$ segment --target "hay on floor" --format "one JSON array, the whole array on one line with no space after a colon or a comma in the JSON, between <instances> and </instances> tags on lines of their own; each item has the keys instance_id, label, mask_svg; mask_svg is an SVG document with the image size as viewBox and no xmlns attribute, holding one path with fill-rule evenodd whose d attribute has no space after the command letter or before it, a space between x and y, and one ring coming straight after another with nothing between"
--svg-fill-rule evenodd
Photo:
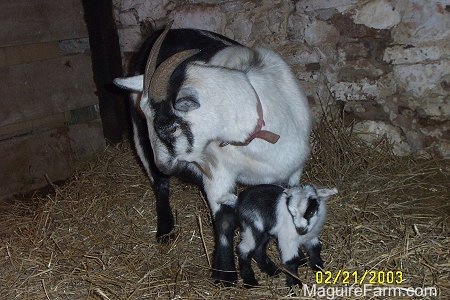
<instances>
[{"instance_id":1,"label":"hay on floor","mask_svg":"<svg viewBox=\"0 0 450 300\"><path fill-rule=\"evenodd\" d=\"M176 238L171 244L158 244L155 240L156 221L153 191L127 142L115 147L109 147L94 160L81 167L71 180L60 186L53 186L53 192L45 196L36 195L25 199L13 199L0 203L0 292L3 299L137 299L172 298L219 299L226 298L241 299L282 298L302 295L299 290L290 291L284 287L284 275L270 279L257 271L261 287L248 290L241 287L223 288L214 284L210 278L210 263L214 243L209 211L197 188L174 179L171 182L171 201L176 217ZM323 232L323 256L326 268L334 273L340 270L363 272L367 270L386 271L403 271L404 287L437 287L442 298L450 294L450 274L449 201L450 163L442 160L391 156L388 143L382 139L376 146L367 146L356 138L349 128L338 122L324 119L314 132L312 156L302 179L321 186L338 187L339 195L331 199L329 205L329 218ZM314 283L314 272L303 266L298 273L303 282L309 285ZM271 243L269 251L272 258L279 261L275 243Z\"/></svg>"}]
</instances>

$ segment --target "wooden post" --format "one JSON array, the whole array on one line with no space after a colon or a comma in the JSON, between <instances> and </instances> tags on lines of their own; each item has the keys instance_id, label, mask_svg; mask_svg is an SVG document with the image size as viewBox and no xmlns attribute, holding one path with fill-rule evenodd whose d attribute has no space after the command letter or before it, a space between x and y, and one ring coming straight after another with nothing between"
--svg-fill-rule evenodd
<instances>
[{"instance_id":1,"label":"wooden post","mask_svg":"<svg viewBox=\"0 0 450 300\"><path fill-rule=\"evenodd\" d=\"M120 92L112 83L113 79L123 75L121 56L118 35L113 16L112 0L82 0L89 35L94 81L96 85L104 136L110 142L114 144L121 142L127 133L127 124L128 114L125 94Z\"/></svg>"}]
</instances>

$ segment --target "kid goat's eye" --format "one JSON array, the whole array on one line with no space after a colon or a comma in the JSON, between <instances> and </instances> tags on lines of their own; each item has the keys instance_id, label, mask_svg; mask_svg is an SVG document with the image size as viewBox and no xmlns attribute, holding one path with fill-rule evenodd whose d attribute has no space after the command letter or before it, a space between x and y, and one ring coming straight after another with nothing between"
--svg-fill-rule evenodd
<instances>
[{"instance_id":1,"label":"kid goat's eye","mask_svg":"<svg viewBox=\"0 0 450 300\"><path fill-rule=\"evenodd\" d=\"M308 201L308 206L306 212L305 210L304 218L309 220L317 211L318 209L318 203L317 199L311 198L309 198Z\"/></svg>"}]
</instances>

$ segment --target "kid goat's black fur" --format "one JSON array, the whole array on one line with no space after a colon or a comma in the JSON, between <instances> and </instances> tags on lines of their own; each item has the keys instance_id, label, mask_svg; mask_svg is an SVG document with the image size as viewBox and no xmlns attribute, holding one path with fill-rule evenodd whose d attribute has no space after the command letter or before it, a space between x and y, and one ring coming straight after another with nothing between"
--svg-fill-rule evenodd
<instances>
[{"instance_id":1,"label":"kid goat's black fur","mask_svg":"<svg viewBox=\"0 0 450 300\"><path fill-rule=\"evenodd\" d=\"M308 256L311 267L315 270L323 269L323 262L320 255L321 249L321 244L318 237L326 219L326 200L332 195L337 193L336 189L317 189L310 184L286 189L276 185L259 185L247 189L239 195L237 209L241 233L241 240L238 247L240 273L245 285L249 287L259 285L251 266L251 261L253 257L261 270L270 276L277 275L280 271L267 255L266 250L268 242L274 237L278 240L278 246L280 250L282 263L288 272L286 279L287 286L302 283L290 274L296 275L298 267L308 261L299 247L304 248Z\"/></svg>"}]
</instances>

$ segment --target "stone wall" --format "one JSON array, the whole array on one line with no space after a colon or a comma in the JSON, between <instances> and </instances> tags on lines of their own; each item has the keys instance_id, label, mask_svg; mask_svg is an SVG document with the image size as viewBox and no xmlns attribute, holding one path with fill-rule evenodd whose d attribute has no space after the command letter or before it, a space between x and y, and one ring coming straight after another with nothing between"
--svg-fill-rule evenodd
<instances>
[{"instance_id":1,"label":"stone wall","mask_svg":"<svg viewBox=\"0 0 450 300\"><path fill-rule=\"evenodd\" d=\"M125 58L137 49L143 38L152 30L163 26L169 18L174 20L174 28L183 27L199 28L218 32L249 46L263 46L272 48L281 53L292 67L305 88L315 112L319 111L319 102L338 101L348 117L356 122L355 130L365 133L374 133L388 136L394 143L394 151L400 155L430 151L449 158L450 150L450 0L363 0L289 0L281 1L233 0L229 1L207 0L154 1L138 0L114 0L116 17L122 50Z\"/></svg>"}]
</instances>

